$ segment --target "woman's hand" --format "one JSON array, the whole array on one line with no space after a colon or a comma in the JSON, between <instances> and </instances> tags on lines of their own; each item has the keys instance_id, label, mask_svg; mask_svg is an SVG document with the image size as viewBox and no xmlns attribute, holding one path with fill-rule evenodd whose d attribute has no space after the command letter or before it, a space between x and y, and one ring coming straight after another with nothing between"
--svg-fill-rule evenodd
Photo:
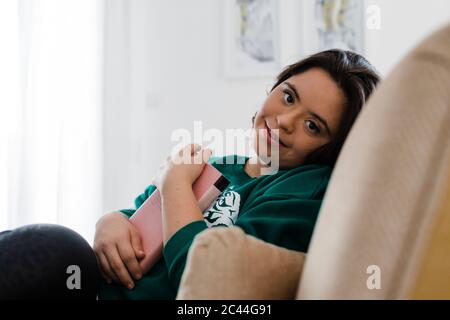
<instances>
[{"instance_id":1,"label":"woman's hand","mask_svg":"<svg viewBox=\"0 0 450 320\"><path fill-rule=\"evenodd\" d=\"M138 281L142 276L142 271L138 261L144 258L144 254L141 241L140 236L137 230L121 212L112 212L101 217L96 225L96 230L94 242L94 250L102 275L109 284L113 280L131 289L135 286L132 277Z\"/></svg>"},{"instance_id":2,"label":"woman's hand","mask_svg":"<svg viewBox=\"0 0 450 320\"><path fill-rule=\"evenodd\" d=\"M163 220L163 238L164 244L182 227L194 221L199 221L204 219L192 189L192 185L201 173L211 154L211 150L207 149L202 150L200 146L196 144L191 144L186 146L173 156L168 157L167 161L161 166L159 171L153 180L153 184L157 186L161 193Z\"/></svg>"},{"instance_id":3,"label":"woman's hand","mask_svg":"<svg viewBox=\"0 0 450 320\"><path fill-rule=\"evenodd\" d=\"M169 186L178 185L187 185L191 186L200 175L212 152L210 149L201 149L201 146L197 144L188 144L173 156L169 156L166 161L162 164L152 183L159 189L162 194L166 193Z\"/></svg>"}]
</instances>

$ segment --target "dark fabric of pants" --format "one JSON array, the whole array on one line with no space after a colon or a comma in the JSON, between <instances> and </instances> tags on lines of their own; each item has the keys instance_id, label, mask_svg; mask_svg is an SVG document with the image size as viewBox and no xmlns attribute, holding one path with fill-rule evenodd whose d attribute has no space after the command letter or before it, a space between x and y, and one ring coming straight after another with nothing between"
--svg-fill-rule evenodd
<instances>
[{"instance_id":1,"label":"dark fabric of pants","mask_svg":"<svg viewBox=\"0 0 450 320\"><path fill-rule=\"evenodd\" d=\"M88 243L78 233L63 226L48 224L35 224L22 227L9 231L0 232L0 299L95 299L100 281L100 276L94 252Z\"/></svg>"}]
</instances>

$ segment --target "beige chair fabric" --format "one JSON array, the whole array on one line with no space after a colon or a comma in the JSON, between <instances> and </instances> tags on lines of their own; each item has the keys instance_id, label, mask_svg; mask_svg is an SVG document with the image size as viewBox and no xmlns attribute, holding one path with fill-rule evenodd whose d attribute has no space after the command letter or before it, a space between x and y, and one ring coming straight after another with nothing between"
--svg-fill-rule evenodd
<instances>
[{"instance_id":1,"label":"beige chair fabric","mask_svg":"<svg viewBox=\"0 0 450 320\"><path fill-rule=\"evenodd\" d=\"M382 83L361 114L352 130L339 158L331 179L313 236L301 279L297 299L398 299L409 298L422 265L422 261L439 215L439 208L449 175L450 165L450 24L424 41L404 59ZM381 289L370 286L377 283L376 279L380 279ZM450 277L448 268L445 277Z\"/></svg>"},{"instance_id":2,"label":"beige chair fabric","mask_svg":"<svg viewBox=\"0 0 450 320\"><path fill-rule=\"evenodd\" d=\"M447 181L447 191L442 195L440 208L438 211L437 219L435 219L430 241L424 247L418 274L415 284L408 296L413 299L443 299L450 300L450 174Z\"/></svg>"},{"instance_id":3,"label":"beige chair fabric","mask_svg":"<svg viewBox=\"0 0 450 320\"><path fill-rule=\"evenodd\" d=\"M294 299L297 291L297 287L303 265L304 257L302 253L281 248L262 241L252 236L247 235L238 227L229 228L217 227L205 231L197 236L189 252L186 267L182 277L179 290L176 299L186 300L195 299L219 299L223 300L234 299Z\"/></svg>"}]
</instances>

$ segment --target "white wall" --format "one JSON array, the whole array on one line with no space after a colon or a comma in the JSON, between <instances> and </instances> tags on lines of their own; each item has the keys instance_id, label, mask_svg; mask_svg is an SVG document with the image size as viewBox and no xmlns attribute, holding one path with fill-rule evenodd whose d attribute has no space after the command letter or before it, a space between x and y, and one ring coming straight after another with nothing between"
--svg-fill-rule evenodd
<instances>
[{"instance_id":1,"label":"white wall","mask_svg":"<svg viewBox=\"0 0 450 320\"><path fill-rule=\"evenodd\" d=\"M166 0L151 1L141 0L108 0L107 5L106 28L108 32L105 46L107 51L105 100L105 159L104 180L105 186L104 207L106 211L129 206L131 202L149 183L155 171L174 145L170 140L172 131L178 128L186 128L192 131L194 120L203 120L203 128L248 128L252 116L265 96L265 89L271 82L272 78L262 78L227 80L222 77L221 58L221 6L219 1L199 0L186 1Z\"/></svg>"},{"instance_id":2,"label":"white wall","mask_svg":"<svg viewBox=\"0 0 450 320\"><path fill-rule=\"evenodd\" d=\"M170 140L172 130L179 128L186 128L192 131L194 120L203 120L203 128L248 128L252 114L256 111L273 79L269 77L241 79L224 79L222 75L222 0L108 0L106 16L106 39L104 137L105 164L104 169L104 212L130 206L134 199L149 183L155 171L174 145ZM445 21L450 21L450 0L368 0L367 4L377 4L381 9L381 30L366 30L366 57L385 75L403 55L423 37ZM301 1L284 0L280 2L283 25L281 31L282 65L301 57L301 43L297 42L301 20Z\"/></svg>"},{"instance_id":3,"label":"white wall","mask_svg":"<svg viewBox=\"0 0 450 320\"><path fill-rule=\"evenodd\" d=\"M372 30L366 29L366 56L379 70L382 74L387 75L394 65L410 50L421 40L432 32L446 23L450 23L450 1L446 0L366 0L366 7L373 5L377 5L381 10L381 28L378 30Z\"/></svg>"}]
</instances>

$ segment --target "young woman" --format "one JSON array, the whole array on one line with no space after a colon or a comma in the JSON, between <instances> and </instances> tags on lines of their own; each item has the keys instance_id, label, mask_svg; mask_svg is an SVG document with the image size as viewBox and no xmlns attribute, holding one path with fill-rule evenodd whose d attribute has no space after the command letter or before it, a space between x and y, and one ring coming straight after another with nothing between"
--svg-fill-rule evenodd
<instances>
[{"instance_id":1,"label":"young woman","mask_svg":"<svg viewBox=\"0 0 450 320\"><path fill-rule=\"evenodd\" d=\"M136 209L123 210L105 215L97 222L94 248L100 269L105 280L99 292L99 299L171 299L175 298L190 246L195 236L205 229L219 225L238 226L247 233L268 242L290 249L306 252L331 172L346 137L360 110L379 82L379 77L373 67L360 55L348 51L330 50L316 54L289 66L281 72L268 97L253 119L253 126L256 131L254 146L257 155L255 159L234 155L221 158L210 159L211 152L196 145L187 145L180 154L169 158L161 168L153 182L135 201L137 209L158 187L162 198L164 250L162 259L147 273L143 275L138 262L144 255L138 232L128 220ZM201 212L192 191L192 185L208 160L227 177L231 184L206 212ZM266 166L261 159L261 140L270 145L278 141L279 151L279 171L271 175L261 175L261 169ZM200 164L178 164L181 154L187 154L193 159L201 160Z\"/></svg>"}]
</instances>

